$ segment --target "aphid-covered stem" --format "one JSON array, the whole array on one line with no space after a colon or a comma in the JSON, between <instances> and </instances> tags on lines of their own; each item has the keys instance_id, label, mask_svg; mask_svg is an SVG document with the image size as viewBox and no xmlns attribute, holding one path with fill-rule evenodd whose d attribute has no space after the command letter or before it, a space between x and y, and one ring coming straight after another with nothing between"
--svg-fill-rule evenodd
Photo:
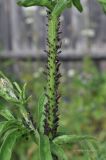
<instances>
[{"instance_id":1,"label":"aphid-covered stem","mask_svg":"<svg viewBox=\"0 0 106 160\"><path fill-rule=\"evenodd\" d=\"M47 51L48 57L47 74L47 91L46 95L48 100L48 102L46 106L46 112L45 129L45 134L49 136L50 139L52 139L56 136L57 132L59 116L58 115L58 102L60 97L58 91L59 79L61 76L59 72L60 63L58 57L58 55L60 52L61 45L59 36L60 34L59 28L60 24L59 17L52 15L52 12L48 12L48 32L47 45L48 43Z\"/></svg>"}]
</instances>

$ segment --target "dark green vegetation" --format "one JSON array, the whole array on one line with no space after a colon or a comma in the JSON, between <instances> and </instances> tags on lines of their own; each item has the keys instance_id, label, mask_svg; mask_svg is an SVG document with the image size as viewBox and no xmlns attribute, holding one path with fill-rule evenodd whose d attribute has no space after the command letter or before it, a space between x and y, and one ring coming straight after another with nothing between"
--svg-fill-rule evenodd
<instances>
[{"instance_id":1,"label":"dark green vegetation","mask_svg":"<svg viewBox=\"0 0 106 160\"><path fill-rule=\"evenodd\" d=\"M83 10L81 5L80 0L66 0L48 1L50 0L34 1L22 0L17 2L19 5L28 7L33 5L44 6L48 8L47 12L48 20L48 29L47 48L46 52L48 56L47 73L46 71L47 83L45 89L41 95L38 105L38 113L35 119L36 123L34 122L32 114L28 107L30 96L26 96L26 83L21 88L16 82L12 82L2 73L0 73L1 76L0 81L0 96L6 101L15 107L17 111L15 116L5 107L4 102L1 101L0 113L3 119L0 124L0 134L2 141L0 152L0 160L10 160L12 151L15 144L17 140L21 140L25 137L26 139L30 138L30 141L34 142L38 146L39 152L39 160L67 160L67 157L62 147L68 145L72 147L73 143L77 143L84 140L84 143L81 148L84 148L84 158L89 159L90 155L92 159L96 159L103 155L98 155L99 152L96 153L96 150L93 144L94 142L90 143L95 139L90 136L88 136L86 130L80 133L80 125L77 126L75 131L74 129L72 134L69 134L66 128L64 131L62 126L61 132L58 131L59 123L59 98L60 98L58 86L59 86L59 80L61 76L59 72L60 63L59 60L58 55L61 51L61 42L59 26L60 25L59 18L62 13L66 8L70 8L74 5L80 12ZM71 102L72 107L71 108L72 116L75 115L74 120L72 119L70 125L72 124L76 127L75 119L80 122L79 112L85 113L87 107L87 110L89 106L85 107L83 112L83 107L88 99L84 98L85 94L83 90L80 91L78 90L75 95L73 93ZM85 87L84 89L87 91L86 78L84 82L76 75L72 87L71 92L77 89L79 84ZM100 1L103 7L105 11L105 1ZM90 98L91 93L88 93L87 98ZM75 114L74 110L75 108L78 113ZM88 148L85 147L85 140ZM90 118L94 118L91 113ZM89 155L89 152L92 152L92 154ZM92 102L92 109L94 107ZM80 150L78 146L77 151ZM74 82L76 87L74 88ZM75 107L77 102L77 108ZM74 102L74 97L76 98ZM92 81L89 82L92 84ZM79 121L77 118L79 117ZM80 97L83 96L83 98ZM94 103L94 97L93 100Z\"/></svg>"}]
</instances>

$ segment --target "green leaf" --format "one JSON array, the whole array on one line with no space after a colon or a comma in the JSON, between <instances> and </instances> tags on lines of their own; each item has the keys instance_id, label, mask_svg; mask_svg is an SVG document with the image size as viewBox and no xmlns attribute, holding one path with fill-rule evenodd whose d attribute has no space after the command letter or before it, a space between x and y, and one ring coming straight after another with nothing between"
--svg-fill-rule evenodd
<instances>
[{"instance_id":1,"label":"green leaf","mask_svg":"<svg viewBox=\"0 0 106 160\"><path fill-rule=\"evenodd\" d=\"M11 88L13 88L13 86L10 80L6 77L2 71L0 71L0 78L1 78L5 79L8 83L8 86Z\"/></svg>"},{"instance_id":2,"label":"green leaf","mask_svg":"<svg viewBox=\"0 0 106 160\"><path fill-rule=\"evenodd\" d=\"M22 97L24 101L26 98L26 90L27 84L26 82L23 86L22 91Z\"/></svg>"},{"instance_id":3,"label":"green leaf","mask_svg":"<svg viewBox=\"0 0 106 160\"><path fill-rule=\"evenodd\" d=\"M40 160L52 160L52 157L50 147L50 143L48 137L44 135L40 135L40 145L39 152Z\"/></svg>"},{"instance_id":4,"label":"green leaf","mask_svg":"<svg viewBox=\"0 0 106 160\"><path fill-rule=\"evenodd\" d=\"M91 153L90 152L92 159L96 160L94 159L97 159L98 152L95 147L94 144L93 144L88 141L86 142L88 146L88 150L94 151Z\"/></svg>"},{"instance_id":5,"label":"green leaf","mask_svg":"<svg viewBox=\"0 0 106 160\"><path fill-rule=\"evenodd\" d=\"M4 117L5 119L9 120L13 119L14 120L15 119L11 112L9 111L3 103L4 102L0 101L0 115Z\"/></svg>"},{"instance_id":6,"label":"green leaf","mask_svg":"<svg viewBox=\"0 0 106 160\"><path fill-rule=\"evenodd\" d=\"M0 137L1 137L7 132L12 129L20 129L20 127L22 131L22 125L19 121L15 120L10 120L8 121L4 121L0 123L4 123L4 125L2 125L0 132Z\"/></svg>"},{"instance_id":7,"label":"green leaf","mask_svg":"<svg viewBox=\"0 0 106 160\"><path fill-rule=\"evenodd\" d=\"M20 6L28 7L33 6L43 6L48 8L51 9L53 8L52 4L50 0L17 0L17 4Z\"/></svg>"},{"instance_id":8,"label":"green leaf","mask_svg":"<svg viewBox=\"0 0 106 160\"><path fill-rule=\"evenodd\" d=\"M9 128L10 130L10 123L9 125L10 121L3 121L2 123L1 121L0 130L0 138L1 136L1 135L5 133Z\"/></svg>"},{"instance_id":9,"label":"green leaf","mask_svg":"<svg viewBox=\"0 0 106 160\"><path fill-rule=\"evenodd\" d=\"M15 118L14 117L8 109L5 108L0 110L0 115L4 117L4 118L8 120L12 120L13 119L14 121Z\"/></svg>"},{"instance_id":10,"label":"green leaf","mask_svg":"<svg viewBox=\"0 0 106 160\"><path fill-rule=\"evenodd\" d=\"M34 139L34 141L38 146L40 142L40 136L38 130L36 128L35 132L30 133L32 138L33 141Z\"/></svg>"},{"instance_id":11,"label":"green leaf","mask_svg":"<svg viewBox=\"0 0 106 160\"><path fill-rule=\"evenodd\" d=\"M106 5L106 0L97 0L101 3L105 3Z\"/></svg>"},{"instance_id":12,"label":"green leaf","mask_svg":"<svg viewBox=\"0 0 106 160\"><path fill-rule=\"evenodd\" d=\"M63 136L56 137L53 141L54 143L60 145L65 144L69 144L76 143L83 140L94 139L94 138L90 136L86 136L85 134L85 136L71 135L61 135Z\"/></svg>"},{"instance_id":13,"label":"green leaf","mask_svg":"<svg viewBox=\"0 0 106 160\"><path fill-rule=\"evenodd\" d=\"M21 95L22 91L18 83L17 82L13 82L13 83L17 90Z\"/></svg>"},{"instance_id":14,"label":"green leaf","mask_svg":"<svg viewBox=\"0 0 106 160\"><path fill-rule=\"evenodd\" d=\"M105 14L106 14L106 0L98 0L98 1L101 5Z\"/></svg>"},{"instance_id":15,"label":"green leaf","mask_svg":"<svg viewBox=\"0 0 106 160\"><path fill-rule=\"evenodd\" d=\"M100 148L100 142L99 144L97 140L96 142L94 141L89 141L87 140L82 143L80 143L81 148L84 154L84 157L89 157L90 160L97 160L98 158L97 158L99 154ZM100 157L99 158L101 160L102 160Z\"/></svg>"},{"instance_id":16,"label":"green leaf","mask_svg":"<svg viewBox=\"0 0 106 160\"><path fill-rule=\"evenodd\" d=\"M14 85L18 94L19 100L19 106L21 102L21 104L26 104L31 96L27 98L26 95L26 91L27 83L24 84L22 88L21 90L21 88L17 82L13 82Z\"/></svg>"},{"instance_id":17,"label":"green leaf","mask_svg":"<svg viewBox=\"0 0 106 160\"><path fill-rule=\"evenodd\" d=\"M81 12L83 11L83 8L81 2L80 4L80 0L72 0L73 5Z\"/></svg>"},{"instance_id":18,"label":"green leaf","mask_svg":"<svg viewBox=\"0 0 106 160\"><path fill-rule=\"evenodd\" d=\"M43 94L42 94L39 100L38 105L38 124L39 130L42 134L44 131L44 118L45 120L44 109L46 108L44 108L47 101L47 99L45 95Z\"/></svg>"},{"instance_id":19,"label":"green leaf","mask_svg":"<svg viewBox=\"0 0 106 160\"><path fill-rule=\"evenodd\" d=\"M15 94L13 86L9 79L1 72L0 73L0 96L6 100L9 101L17 102L17 100L18 100L16 95Z\"/></svg>"},{"instance_id":20,"label":"green leaf","mask_svg":"<svg viewBox=\"0 0 106 160\"><path fill-rule=\"evenodd\" d=\"M72 0L68 0L67 5L68 8L71 8L72 6Z\"/></svg>"},{"instance_id":21,"label":"green leaf","mask_svg":"<svg viewBox=\"0 0 106 160\"><path fill-rule=\"evenodd\" d=\"M53 154L58 157L58 160L68 160L66 154L65 154L63 149L58 145L54 143L51 143L51 150L52 154Z\"/></svg>"},{"instance_id":22,"label":"green leaf","mask_svg":"<svg viewBox=\"0 0 106 160\"><path fill-rule=\"evenodd\" d=\"M8 133L10 134L7 134L2 145L0 149L0 160L10 160L11 158L12 151L17 139L18 137L19 139L19 132L18 134L17 130L12 130L12 131Z\"/></svg>"},{"instance_id":23,"label":"green leaf","mask_svg":"<svg viewBox=\"0 0 106 160\"><path fill-rule=\"evenodd\" d=\"M5 125L6 125L7 121L2 121L4 122L0 122L0 134L2 132Z\"/></svg>"},{"instance_id":24,"label":"green leaf","mask_svg":"<svg viewBox=\"0 0 106 160\"><path fill-rule=\"evenodd\" d=\"M57 2L57 3L54 8L52 12L52 15L56 16L60 16L65 9L70 8L71 8L72 4L72 0L60 0L58 1Z\"/></svg>"}]
</instances>

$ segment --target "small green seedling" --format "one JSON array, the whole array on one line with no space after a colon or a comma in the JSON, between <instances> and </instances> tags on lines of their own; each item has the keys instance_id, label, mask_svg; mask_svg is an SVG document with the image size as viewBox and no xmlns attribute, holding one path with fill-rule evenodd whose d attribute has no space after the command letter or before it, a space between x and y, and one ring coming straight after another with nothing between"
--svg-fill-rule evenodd
<instances>
[{"instance_id":1,"label":"small green seedling","mask_svg":"<svg viewBox=\"0 0 106 160\"><path fill-rule=\"evenodd\" d=\"M46 7L47 9L48 25L47 23L48 29L47 48L45 51L48 57L47 68L46 77L47 75L47 85L43 94L41 95L38 106L38 118L36 126L31 114L28 110L27 105L28 107L28 101L30 97L26 97L26 84L21 88L16 82L12 83L3 73L0 73L0 96L8 102L12 103L16 106L20 113L20 117L15 117L0 101L0 114L4 119L0 124L0 136L2 140L2 144L0 150L0 160L10 160L13 148L17 140L21 139L23 135L31 136L33 141L38 145L39 151L39 160L67 160L67 157L63 150L61 146L65 144L70 144L78 142L82 140L93 139L93 138L89 136L71 135L63 134L58 132L59 120L59 101L60 97L59 90L59 86L61 74L59 72L60 64L59 59L59 55L61 52L61 40L60 33L61 35L60 26L60 17L64 10L68 8L75 7L82 13L83 9L80 0L18 0L18 5L26 7L35 6L39 6ZM106 0L98 0L102 6L106 13Z\"/></svg>"}]
</instances>

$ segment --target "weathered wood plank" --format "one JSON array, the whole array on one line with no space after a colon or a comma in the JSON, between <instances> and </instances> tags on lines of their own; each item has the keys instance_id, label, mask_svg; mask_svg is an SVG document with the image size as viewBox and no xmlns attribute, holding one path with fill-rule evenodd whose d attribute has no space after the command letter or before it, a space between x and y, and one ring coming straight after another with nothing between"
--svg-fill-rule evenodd
<instances>
[{"instance_id":1,"label":"weathered wood plank","mask_svg":"<svg viewBox=\"0 0 106 160\"><path fill-rule=\"evenodd\" d=\"M11 51L5 51L0 53L0 61L2 61L9 60L9 59L13 60L28 61L28 60L35 61L46 61L47 59L47 57L45 53L42 53L42 51L32 50L34 51L28 50L24 50L26 51L19 51L15 52ZM71 51L73 50L66 51L64 50L62 54L59 56L61 61L71 61L75 62L83 60L84 56L85 56L83 52ZM95 52L91 52L91 54L89 56L95 61L106 61L106 50L102 51L98 51L98 50Z\"/></svg>"}]
</instances>

